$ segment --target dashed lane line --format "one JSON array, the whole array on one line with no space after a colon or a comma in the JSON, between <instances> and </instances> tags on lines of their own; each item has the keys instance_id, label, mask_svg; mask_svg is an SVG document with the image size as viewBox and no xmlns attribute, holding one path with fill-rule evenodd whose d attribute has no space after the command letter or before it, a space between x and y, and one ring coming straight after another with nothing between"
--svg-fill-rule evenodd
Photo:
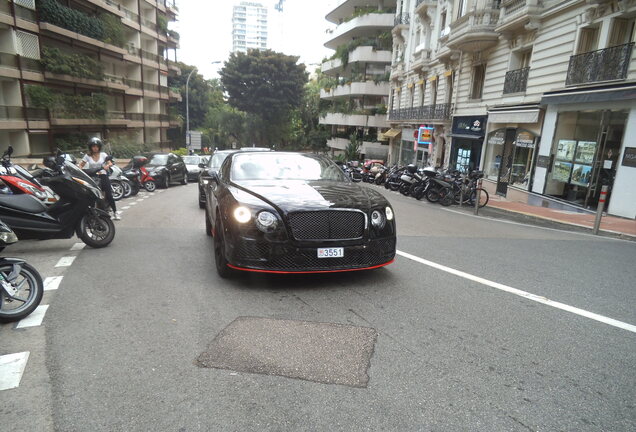
<instances>
[{"instance_id":1,"label":"dashed lane line","mask_svg":"<svg viewBox=\"0 0 636 432\"><path fill-rule=\"evenodd\" d=\"M20 353L16 353L0 356L0 390L5 390L17 388L19 385L27 363L30 352L22 352Z\"/></svg>"},{"instance_id":2,"label":"dashed lane line","mask_svg":"<svg viewBox=\"0 0 636 432\"><path fill-rule=\"evenodd\" d=\"M124 210L130 209L130 206L125 206L121 208Z\"/></svg>"},{"instance_id":3,"label":"dashed lane line","mask_svg":"<svg viewBox=\"0 0 636 432\"><path fill-rule=\"evenodd\" d=\"M66 267L71 266L74 261L76 257L74 256L68 256L66 257L62 257L55 266L56 267Z\"/></svg>"},{"instance_id":4,"label":"dashed lane line","mask_svg":"<svg viewBox=\"0 0 636 432\"><path fill-rule=\"evenodd\" d=\"M63 278L63 276L52 276L54 277L49 277L45 278L44 283L44 291L58 290L59 286Z\"/></svg>"},{"instance_id":5,"label":"dashed lane line","mask_svg":"<svg viewBox=\"0 0 636 432\"><path fill-rule=\"evenodd\" d=\"M15 328L17 329L24 328L40 326L48 309L49 305L39 305L34 311L25 318L19 321Z\"/></svg>"},{"instance_id":6,"label":"dashed lane line","mask_svg":"<svg viewBox=\"0 0 636 432\"><path fill-rule=\"evenodd\" d=\"M76 243L69 249L72 251L79 251L84 249L86 245L85 243L79 242L77 243Z\"/></svg>"},{"instance_id":7,"label":"dashed lane line","mask_svg":"<svg viewBox=\"0 0 636 432\"><path fill-rule=\"evenodd\" d=\"M132 206L137 204L137 202L131 202L130 205Z\"/></svg>"},{"instance_id":8,"label":"dashed lane line","mask_svg":"<svg viewBox=\"0 0 636 432\"><path fill-rule=\"evenodd\" d=\"M517 289L503 284L492 281L424 259L408 253L398 250L397 254L403 257L442 271L506 292L552 307L594 320L625 330L636 333L636 325L626 323L582 309L548 299L548 298Z\"/></svg>"}]
</instances>

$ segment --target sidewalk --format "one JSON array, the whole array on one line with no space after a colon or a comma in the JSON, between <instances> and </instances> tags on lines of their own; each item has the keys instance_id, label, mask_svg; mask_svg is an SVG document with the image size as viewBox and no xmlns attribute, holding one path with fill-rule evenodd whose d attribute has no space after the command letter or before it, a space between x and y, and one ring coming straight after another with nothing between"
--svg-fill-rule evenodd
<instances>
[{"instance_id":1,"label":"sidewalk","mask_svg":"<svg viewBox=\"0 0 636 432\"><path fill-rule=\"evenodd\" d=\"M510 201L503 197L497 195L491 194L487 207L550 221L584 228L593 229L595 218L595 214L560 210L532 205L525 203ZM604 215L601 221L600 230L613 234L619 234L636 240L636 220Z\"/></svg>"}]
</instances>

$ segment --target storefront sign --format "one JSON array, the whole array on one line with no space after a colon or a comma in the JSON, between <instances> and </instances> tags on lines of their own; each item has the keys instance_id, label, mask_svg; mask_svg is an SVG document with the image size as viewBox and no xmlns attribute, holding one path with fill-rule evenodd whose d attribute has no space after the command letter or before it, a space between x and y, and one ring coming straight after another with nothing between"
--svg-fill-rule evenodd
<instances>
[{"instance_id":1,"label":"storefront sign","mask_svg":"<svg viewBox=\"0 0 636 432\"><path fill-rule=\"evenodd\" d=\"M431 143L433 139L433 132L434 128L430 127L421 127L419 128L418 139L418 143L420 144L427 145Z\"/></svg>"},{"instance_id":2,"label":"storefront sign","mask_svg":"<svg viewBox=\"0 0 636 432\"><path fill-rule=\"evenodd\" d=\"M515 142L516 147L529 148L534 148L535 144L535 136L529 132L523 131L525 132L522 132L518 133L517 138Z\"/></svg>"},{"instance_id":3,"label":"storefront sign","mask_svg":"<svg viewBox=\"0 0 636 432\"><path fill-rule=\"evenodd\" d=\"M463 117L454 117L453 122L453 133L456 134L472 135L479 136L483 136L486 126L486 116L480 116L477 117L473 116L469 116Z\"/></svg>"},{"instance_id":4,"label":"storefront sign","mask_svg":"<svg viewBox=\"0 0 636 432\"><path fill-rule=\"evenodd\" d=\"M489 145L503 145L505 142L505 129L500 129L493 132L489 135L488 142Z\"/></svg>"},{"instance_id":5,"label":"storefront sign","mask_svg":"<svg viewBox=\"0 0 636 432\"><path fill-rule=\"evenodd\" d=\"M541 155L537 157L536 167L543 168L548 168L550 165L550 156L543 156Z\"/></svg>"},{"instance_id":6,"label":"storefront sign","mask_svg":"<svg viewBox=\"0 0 636 432\"><path fill-rule=\"evenodd\" d=\"M626 147L625 150L623 159L622 164L624 166L632 167L636 167L636 147Z\"/></svg>"}]
</instances>

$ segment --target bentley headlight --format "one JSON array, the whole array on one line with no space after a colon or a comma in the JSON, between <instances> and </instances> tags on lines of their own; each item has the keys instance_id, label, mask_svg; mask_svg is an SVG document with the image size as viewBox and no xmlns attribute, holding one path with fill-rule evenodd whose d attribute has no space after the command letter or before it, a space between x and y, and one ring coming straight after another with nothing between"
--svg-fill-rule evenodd
<instances>
[{"instance_id":1,"label":"bentley headlight","mask_svg":"<svg viewBox=\"0 0 636 432\"><path fill-rule=\"evenodd\" d=\"M394 218L394 214L391 208L387 206L385 210L387 220L391 221Z\"/></svg>"},{"instance_id":2,"label":"bentley headlight","mask_svg":"<svg viewBox=\"0 0 636 432\"><path fill-rule=\"evenodd\" d=\"M248 208L241 206L239 206L234 210L233 215L236 221L240 223L247 223L251 218L251 212Z\"/></svg>"},{"instance_id":3,"label":"bentley headlight","mask_svg":"<svg viewBox=\"0 0 636 432\"><path fill-rule=\"evenodd\" d=\"M258 215L256 219L256 223L259 229L264 232L268 232L273 230L276 226L277 220L276 216L272 213L268 211L261 211Z\"/></svg>"},{"instance_id":4,"label":"bentley headlight","mask_svg":"<svg viewBox=\"0 0 636 432\"><path fill-rule=\"evenodd\" d=\"M202 185L207 185L209 182L210 181L206 179L202 179L201 182Z\"/></svg>"},{"instance_id":5,"label":"bentley headlight","mask_svg":"<svg viewBox=\"0 0 636 432\"><path fill-rule=\"evenodd\" d=\"M9 244L10 244L14 243L18 241L18 239L16 235L13 231L8 231L10 232L0 232L0 243Z\"/></svg>"},{"instance_id":6,"label":"bentley headlight","mask_svg":"<svg viewBox=\"0 0 636 432\"><path fill-rule=\"evenodd\" d=\"M386 221L384 215L378 210L374 210L371 215L371 221L373 226L378 229L382 229L384 226Z\"/></svg>"}]
</instances>

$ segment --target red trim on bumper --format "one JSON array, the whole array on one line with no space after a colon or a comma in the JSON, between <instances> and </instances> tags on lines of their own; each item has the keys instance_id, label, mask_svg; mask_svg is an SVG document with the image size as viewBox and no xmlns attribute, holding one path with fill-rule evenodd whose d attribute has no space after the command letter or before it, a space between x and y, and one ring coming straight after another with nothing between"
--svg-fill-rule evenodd
<instances>
[{"instance_id":1,"label":"red trim on bumper","mask_svg":"<svg viewBox=\"0 0 636 432\"><path fill-rule=\"evenodd\" d=\"M253 272L259 273L280 274L305 274L328 273L349 272L356 271L369 270L383 267L393 263L395 261L394 259L386 263L370 267L359 268L351 269L327 270L309 271L285 271L265 270L245 268L239 267L229 264L227 266L235 270Z\"/></svg>"}]
</instances>

